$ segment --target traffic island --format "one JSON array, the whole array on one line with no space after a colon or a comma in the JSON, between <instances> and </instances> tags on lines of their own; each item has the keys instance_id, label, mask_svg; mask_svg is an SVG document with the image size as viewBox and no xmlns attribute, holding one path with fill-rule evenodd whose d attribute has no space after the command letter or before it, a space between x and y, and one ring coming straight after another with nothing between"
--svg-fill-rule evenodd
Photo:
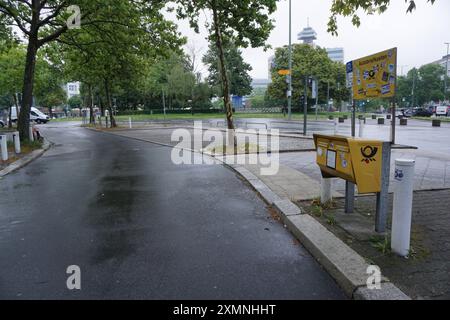
<instances>
[{"instance_id":1,"label":"traffic island","mask_svg":"<svg viewBox=\"0 0 450 320\"><path fill-rule=\"evenodd\" d=\"M6 161L0 161L0 177L6 176L6 175L15 171L25 166L34 160L38 158L44 154L51 146L51 144L48 140L44 140L44 142L38 142L38 141L22 143L21 148L21 153L16 155L13 143L8 143L8 151L9 159Z\"/></svg>"}]
</instances>

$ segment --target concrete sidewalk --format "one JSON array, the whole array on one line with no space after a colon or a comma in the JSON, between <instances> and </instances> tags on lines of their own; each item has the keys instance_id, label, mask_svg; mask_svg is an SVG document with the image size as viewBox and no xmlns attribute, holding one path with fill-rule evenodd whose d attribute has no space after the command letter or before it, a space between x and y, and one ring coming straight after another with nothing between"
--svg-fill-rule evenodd
<instances>
[{"instance_id":1,"label":"concrete sidewalk","mask_svg":"<svg viewBox=\"0 0 450 320\"><path fill-rule=\"evenodd\" d=\"M273 187L274 192L284 195L293 200L304 200L317 198L320 194L320 188L321 174L316 162L316 156L315 152L294 152L280 154L280 169L278 174L273 176L260 176L258 168L252 165L245 165L247 169L256 175L269 186ZM414 190L437 190L450 188L450 154L449 156L426 153L419 150L393 150L391 161L391 171L389 192L393 192L395 159L412 159L416 160L414 184ZM345 181L341 179L333 179L333 186L334 196L338 197L345 194ZM234 160L230 156L229 161Z\"/></svg>"}]
</instances>

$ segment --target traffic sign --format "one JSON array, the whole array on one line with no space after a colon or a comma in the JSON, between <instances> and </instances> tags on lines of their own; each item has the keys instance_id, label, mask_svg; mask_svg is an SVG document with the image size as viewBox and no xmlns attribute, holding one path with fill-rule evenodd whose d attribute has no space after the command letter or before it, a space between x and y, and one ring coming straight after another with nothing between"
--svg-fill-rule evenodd
<instances>
[{"instance_id":1,"label":"traffic sign","mask_svg":"<svg viewBox=\"0 0 450 320\"><path fill-rule=\"evenodd\" d=\"M394 48L366 57L355 60L347 64L346 68L347 74L347 85L352 87L353 93L354 100L364 100L370 98L391 98L395 96L396 89L397 67L397 48Z\"/></svg>"},{"instance_id":2,"label":"traffic sign","mask_svg":"<svg viewBox=\"0 0 450 320\"><path fill-rule=\"evenodd\" d=\"M280 75L288 75L290 74L290 70L286 69L281 69L283 70L279 70L278 73Z\"/></svg>"}]
</instances>

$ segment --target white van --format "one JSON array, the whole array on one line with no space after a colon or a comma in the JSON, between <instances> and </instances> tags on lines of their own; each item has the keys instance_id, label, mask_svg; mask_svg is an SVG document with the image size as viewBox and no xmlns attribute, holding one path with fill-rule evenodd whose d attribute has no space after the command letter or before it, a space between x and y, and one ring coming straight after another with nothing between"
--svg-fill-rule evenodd
<instances>
[{"instance_id":1,"label":"white van","mask_svg":"<svg viewBox=\"0 0 450 320\"><path fill-rule=\"evenodd\" d=\"M32 107L30 113L30 121L33 121L39 124L44 123L44 124L51 120L50 119L49 116L46 115L36 108L34 107ZM11 121L13 122L17 121L17 109L16 107L12 107L11 110Z\"/></svg>"},{"instance_id":2,"label":"white van","mask_svg":"<svg viewBox=\"0 0 450 320\"><path fill-rule=\"evenodd\" d=\"M437 106L436 109L436 116L447 116L449 111L447 106Z\"/></svg>"}]
</instances>

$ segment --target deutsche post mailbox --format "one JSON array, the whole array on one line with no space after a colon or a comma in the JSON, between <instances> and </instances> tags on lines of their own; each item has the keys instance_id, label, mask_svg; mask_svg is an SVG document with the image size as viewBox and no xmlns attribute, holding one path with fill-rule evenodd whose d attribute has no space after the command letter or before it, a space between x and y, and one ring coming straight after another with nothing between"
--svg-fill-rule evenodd
<instances>
[{"instance_id":1,"label":"deutsche post mailbox","mask_svg":"<svg viewBox=\"0 0 450 320\"><path fill-rule=\"evenodd\" d=\"M324 178L329 178L338 177L344 179L357 185L359 194L376 193L380 193L382 186L382 165L383 143L382 141L354 138L342 136L331 136L314 134L314 138L317 154L317 162Z\"/></svg>"}]
</instances>

